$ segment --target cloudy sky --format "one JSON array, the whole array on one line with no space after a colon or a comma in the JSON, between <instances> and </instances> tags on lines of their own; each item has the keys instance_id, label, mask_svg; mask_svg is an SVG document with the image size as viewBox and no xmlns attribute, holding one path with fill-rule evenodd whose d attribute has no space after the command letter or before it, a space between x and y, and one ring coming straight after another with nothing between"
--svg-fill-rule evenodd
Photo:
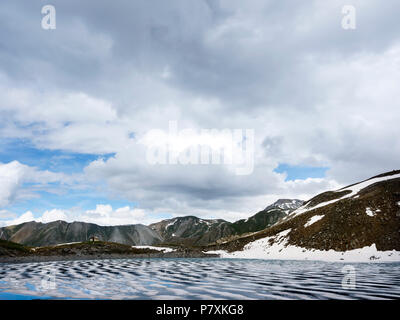
<instances>
[{"instance_id":1,"label":"cloudy sky","mask_svg":"<svg viewBox=\"0 0 400 320\"><path fill-rule=\"evenodd\" d=\"M347 1L197 0L90 1L62 0L43 1L2 0L0 6L0 226L35 220L45 222L54 220L89 221L104 225L140 223L146 224L165 218L186 215L233 220L248 217L277 199L286 197L306 199L322 191L333 189L390 170L399 169L400 149L400 45L399 0L355 0ZM176 123L179 130L190 129L195 133L205 129L254 130L254 168L250 174L239 175L227 164L151 164L147 158L149 146L163 140L149 133L159 130L168 131L171 122ZM42 29L42 6L52 4L56 10L56 29ZM344 29L342 7L351 4L356 10L356 29ZM171 145L182 146L182 140L171 139ZM185 140L197 142L199 137L188 135ZM211 138L210 145L220 140Z\"/></svg>"}]
</instances>

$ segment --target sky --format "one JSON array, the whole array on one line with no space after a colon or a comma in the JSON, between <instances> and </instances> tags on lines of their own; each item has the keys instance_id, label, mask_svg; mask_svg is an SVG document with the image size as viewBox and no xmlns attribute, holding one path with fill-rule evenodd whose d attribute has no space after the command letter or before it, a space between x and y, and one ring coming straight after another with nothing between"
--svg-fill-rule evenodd
<instances>
[{"instance_id":1,"label":"sky","mask_svg":"<svg viewBox=\"0 0 400 320\"><path fill-rule=\"evenodd\" d=\"M400 79L400 2L396 0L306 1L295 0L271 1L204 0L60 1L2 0L0 6L0 227L33 220L44 223L56 220L93 222L101 225L146 224L177 216L192 215L211 219L218 218L233 221L248 217L280 198L308 199L321 192L338 188L399 167ZM49 12L41 9L50 3L55 9L55 29L42 28ZM354 7L354 28L343 28L345 4ZM225 152L219 160L197 161L201 154L200 149Z\"/></svg>"}]
</instances>

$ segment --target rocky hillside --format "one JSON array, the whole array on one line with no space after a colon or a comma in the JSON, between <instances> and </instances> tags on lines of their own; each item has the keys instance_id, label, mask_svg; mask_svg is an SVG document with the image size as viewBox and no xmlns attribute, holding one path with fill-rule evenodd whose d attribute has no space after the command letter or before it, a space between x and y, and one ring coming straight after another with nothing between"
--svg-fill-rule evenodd
<instances>
[{"instance_id":1,"label":"rocky hillside","mask_svg":"<svg viewBox=\"0 0 400 320\"><path fill-rule=\"evenodd\" d=\"M116 242L131 245L151 245L160 243L161 239L157 233L147 226L141 225L107 226L101 226L94 224L79 222L68 223L63 221L57 221L45 224L36 222L29 222L18 225L0 228L0 234L2 234L2 239L30 246L44 246L56 244L85 241L92 236L96 236L103 241Z\"/></svg>"},{"instance_id":2,"label":"rocky hillside","mask_svg":"<svg viewBox=\"0 0 400 320\"><path fill-rule=\"evenodd\" d=\"M392 171L343 188L339 190L324 192L314 197L292 212L275 225L260 232L212 247L213 249L224 250L228 252L243 252L236 255L240 257L242 253L250 257L252 249L255 256L284 258L297 251L299 257L308 256L313 252L317 252L321 255L331 249L337 252L351 252L358 253L357 249L368 247L381 252L386 250L389 257L395 254L392 250L400 251L400 171Z\"/></svg>"},{"instance_id":3,"label":"rocky hillside","mask_svg":"<svg viewBox=\"0 0 400 320\"><path fill-rule=\"evenodd\" d=\"M207 220L198 218L194 216L188 216L184 217L176 217L178 218L164 220L160 222L152 224L149 227L155 231L161 237L164 244L196 245L205 245L214 242L218 239L228 236L234 233L234 230L229 222L222 220Z\"/></svg>"},{"instance_id":4,"label":"rocky hillside","mask_svg":"<svg viewBox=\"0 0 400 320\"><path fill-rule=\"evenodd\" d=\"M99 241L94 242L90 241L72 243L40 247L30 247L4 240L0 240L0 263L16 263L37 262L54 261L77 260L119 259L142 258L198 258L206 256L201 250L195 249L180 248L171 250L164 250L165 248L150 246L145 246L133 247L129 245L118 243Z\"/></svg>"},{"instance_id":5,"label":"rocky hillside","mask_svg":"<svg viewBox=\"0 0 400 320\"><path fill-rule=\"evenodd\" d=\"M247 219L240 220L233 223L222 220L211 220L201 219L193 216L179 217L172 219L168 219L148 226L158 233L164 244L170 244L197 245L206 245L217 241L223 239L243 234L262 230L273 225L285 217L291 212L301 206L303 201L294 199L281 199L268 207Z\"/></svg>"},{"instance_id":6,"label":"rocky hillside","mask_svg":"<svg viewBox=\"0 0 400 320\"><path fill-rule=\"evenodd\" d=\"M289 214L300 207L303 203L303 201L295 199L280 199L267 207L253 216L249 218L244 220L240 220L232 224L232 226L235 231L234 235L239 235L250 232L254 232L262 230L268 227L272 226L278 222L282 219L286 218Z\"/></svg>"}]
</instances>

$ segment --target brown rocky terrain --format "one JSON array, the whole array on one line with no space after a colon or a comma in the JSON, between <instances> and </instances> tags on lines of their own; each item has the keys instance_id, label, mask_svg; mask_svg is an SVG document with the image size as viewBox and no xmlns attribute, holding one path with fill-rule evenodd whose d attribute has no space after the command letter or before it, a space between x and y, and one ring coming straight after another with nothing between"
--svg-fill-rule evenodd
<instances>
[{"instance_id":1,"label":"brown rocky terrain","mask_svg":"<svg viewBox=\"0 0 400 320\"><path fill-rule=\"evenodd\" d=\"M85 242L61 245L32 248L8 241L0 240L0 263L33 262L68 260L82 260L105 259L149 258L156 258L167 257L171 258L186 257L209 257L200 250L192 248L186 248L178 247L172 252L165 252L149 248L133 248L132 246L116 243L99 241L93 242Z\"/></svg>"},{"instance_id":2,"label":"brown rocky terrain","mask_svg":"<svg viewBox=\"0 0 400 320\"><path fill-rule=\"evenodd\" d=\"M208 219L203 219L193 216L178 217L161 221L150 225L149 227L158 234L164 244L172 245L201 246L207 245L211 243L223 241L227 239L234 238L244 234L259 231L271 226L287 216L288 214L302 205L303 201L295 199L280 199L247 219L242 219L234 222L230 222L219 219L212 220Z\"/></svg>"},{"instance_id":3,"label":"brown rocky terrain","mask_svg":"<svg viewBox=\"0 0 400 320\"><path fill-rule=\"evenodd\" d=\"M388 179L370 184L350 196L351 190L356 184L343 188L337 191L331 191L320 194L306 202L303 206L275 225L262 231L221 244L207 246L207 250L221 250L233 251L242 250L245 245L255 240L276 235L284 230L292 229L286 237L288 244L310 249L345 251L375 244L377 249L381 251L390 250L400 250L400 182L399 171L394 171L366 180L366 184L376 181L373 178L383 178ZM306 226L313 216L323 216L320 220Z\"/></svg>"}]
</instances>

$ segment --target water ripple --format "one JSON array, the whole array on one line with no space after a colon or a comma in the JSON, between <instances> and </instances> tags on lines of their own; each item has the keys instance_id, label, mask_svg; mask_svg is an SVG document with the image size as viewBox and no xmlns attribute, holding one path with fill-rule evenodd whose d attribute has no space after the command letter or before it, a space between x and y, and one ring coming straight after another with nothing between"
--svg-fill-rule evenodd
<instances>
[{"instance_id":1,"label":"water ripple","mask_svg":"<svg viewBox=\"0 0 400 320\"><path fill-rule=\"evenodd\" d=\"M125 259L127 260L75 261L15 264L0 264L0 296L11 293L41 297L83 299L400 299L400 263L374 264L351 264L356 269L356 288L350 289L342 288L343 264L336 263L297 261L234 260L224 259ZM52 275L55 280L55 287L46 286L47 282L43 283L44 279L52 279Z\"/></svg>"}]
</instances>

